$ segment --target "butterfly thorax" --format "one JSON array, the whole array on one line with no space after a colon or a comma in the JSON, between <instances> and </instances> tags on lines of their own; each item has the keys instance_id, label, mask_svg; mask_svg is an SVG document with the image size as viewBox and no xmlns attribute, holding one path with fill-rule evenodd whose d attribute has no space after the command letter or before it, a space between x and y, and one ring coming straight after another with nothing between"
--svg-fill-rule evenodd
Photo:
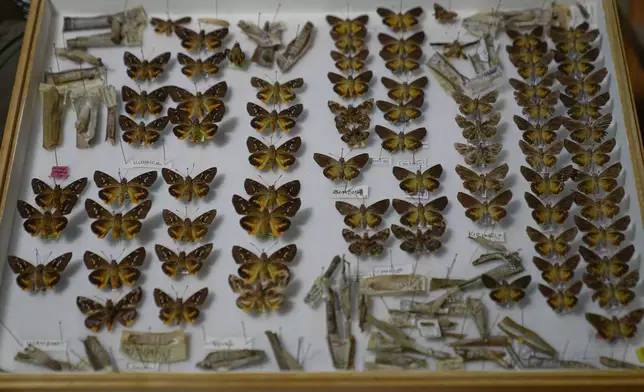
<instances>
[{"instance_id":1,"label":"butterfly thorax","mask_svg":"<svg viewBox=\"0 0 644 392\"><path fill-rule=\"evenodd\" d=\"M111 262L108 269L108 275L110 279L110 287L115 288L121 287L120 286L119 277L118 262L115 260L111 260Z\"/></svg>"},{"instance_id":2,"label":"butterfly thorax","mask_svg":"<svg viewBox=\"0 0 644 392\"><path fill-rule=\"evenodd\" d=\"M41 290L45 292L46 288L43 281L44 269L44 265L41 264L36 266L32 274L32 284L30 288L33 290Z\"/></svg>"},{"instance_id":3,"label":"butterfly thorax","mask_svg":"<svg viewBox=\"0 0 644 392\"><path fill-rule=\"evenodd\" d=\"M114 214L112 230L112 234L114 239L116 240L120 238L121 231L122 225L122 213L116 213L118 214Z\"/></svg>"},{"instance_id":4,"label":"butterfly thorax","mask_svg":"<svg viewBox=\"0 0 644 392\"><path fill-rule=\"evenodd\" d=\"M113 325L113 320L115 320L118 312L118 310L114 305L113 301L109 299L108 299L105 304L104 311L104 316L106 324L107 330L111 332Z\"/></svg>"},{"instance_id":5,"label":"butterfly thorax","mask_svg":"<svg viewBox=\"0 0 644 392\"><path fill-rule=\"evenodd\" d=\"M62 202L63 197L63 193L62 189L60 185L56 184L53 189L52 194L52 207L55 208L59 208Z\"/></svg>"}]
</instances>

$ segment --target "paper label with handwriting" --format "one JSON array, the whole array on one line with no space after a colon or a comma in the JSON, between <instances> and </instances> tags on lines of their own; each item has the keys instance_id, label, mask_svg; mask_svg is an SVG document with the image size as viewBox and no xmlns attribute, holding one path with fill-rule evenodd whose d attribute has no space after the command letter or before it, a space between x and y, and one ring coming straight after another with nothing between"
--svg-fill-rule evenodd
<instances>
[{"instance_id":1,"label":"paper label with handwriting","mask_svg":"<svg viewBox=\"0 0 644 392\"><path fill-rule=\"evenodd\" d=\"M204 348L210 350L231 350L252 349L253 338L237 337L207 337L206 339Z\"/></svg>"},{"instance_id":2,"label":"paper label with handwriting","mask_svg":"<svg viewBox=\"0 0 644 392\"><path fill-rule=\"evenodd\" d=\"M126 365L126 369L128 370L145 371L155 371L159 370L159 363L153 363L131 362L127 362Z\"/></svg>"},{"instance_id":3,"label":"paper label with handwriting","mask_svg":"<svg viewBox=\"0 0 644 392\"><path fill-rule=\"evenodd\" d=\"M426 190L422 190L424 191L413 194L406 193L405 196L405 198L414 200L423 199L430 199L431 195L431 193Z\"/></svg>"},{"instance_id":4,"label":"paper label with handwriting","mask_svg":"<svg viewBox=\"0 0 644 392\"><path fill-rule=\"evenodd\" d=\"M125 168L172 168L172 162L163 162L163 160L149 159L131 159L125 164Z\"/></svg>"},{"instance_id":5,"label":"paper label with handwriting","mask_svg":"<svg viewBox=\"0 0 644 392\"><path fill-rule=\"evenodd\" d=\"M506 233L504 232L497 233L487 232L481 232L471 231L471 229L467 235L471 238L483 238L494 242L505 243L506 241Z\"/></svg>"},{"instance_id":6,"label":"paper label with handwriting","mask_svg":"<svg viewBox=\"0 0 644 392\"><path fill-rule=\"evenodd\" d=\"M426 165L426 160L424 159L406 159L404 160L398 160L396 163L397 166L406 167L425 167Z\"/></svg>"},{"instance_id":7,"label":"paper label with handwriting","mask_svg":"<svg viewBox=\"0 0 644 392\"><path fill-rule=\"evenodd\" d=\"M404 265L393 266L383 267L377 267L372 270L370 276L389 275L406 275L413 274L414 265L410 264L406 264Z\"/></svg>"},{"instance_id":8,"label":"paper label with handwriting","mask_svg":"<svg viewBox=\"0 0 644 392\"><path fill-rule=\"evenodd\" d=\"M36 339L34 340L23 340L22 343L23 348L27 348L28 346L32 346L43 351L67 351L67 341L55 340L42 340Z\"/></svg>"},{"instance_id":9,"label":"paper label with handwriting","mask_svg":"<svg viewBox=\"0 0 644 392\"><path fill-rule=\"evenodd\" d=\"M54 179L59 179L64 180L68 178L69 174L69 167L67 166L52 166L51 170L50 177Z\"/></svg>"},{"instance_id":10,"label":"paper label with handwriting","mask_svg":"<svg viewBox=\"0 0 644 392\"><path fill-rule=\"evenodd\" d=\"M457 357L446 359L436 359L436 371L445 371L464 370L464 362L462 357L457 356Z\"/></svg>"},{"instance_id":11,"label":"paper label with handwriting","mask_svg":"<svg viewBox=\"0 0 644 392\"><path fill-rule=\"evenodd\" d=\"M392 160L391 157L381 157L377 158L369 158L370 164L375 165L390 165L392 164Z\"/></svg>"},{"instance_id":12,"label":"paper label with handwriting","mask_svg":"<svg viewBox=\"0 0 644 392\"><path fill-rule=\"evenodd\" d=\"M365 185L352 187L346 186L338 187L334 188L331 193L331 198L338 199L357 199L368 198L369 188Z\"/></svg>"}]
</instances>

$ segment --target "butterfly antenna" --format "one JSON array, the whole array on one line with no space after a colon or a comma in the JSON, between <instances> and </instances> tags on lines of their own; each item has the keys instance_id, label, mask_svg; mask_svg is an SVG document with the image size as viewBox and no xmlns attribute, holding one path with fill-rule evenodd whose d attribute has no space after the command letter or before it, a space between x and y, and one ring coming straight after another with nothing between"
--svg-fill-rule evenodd
<instances>
[{"instance_id":1,"label":"butterfly antenna","mask_svg":"<svg viewBox=\"0 0 644 392\"><path fill-rule=\"evenodd\" d=\"M278 243L278 241L276 241L265 251L268 252L275 247Z\"/></svg>"},{"instance_id":2,"label":"butterfly antenna","mask_svg":"<svg viewBox=\"0 0 644 392\"><path fill-rule=\"evenodd\" d=\"M170 20L169 4L169 0L166 0L166 11L168 20Z\"/></svg>"},{"instance_id":3,"label":"butterfly antenna","mask_svg":"<svg viewBox=\"0 0 644 392\"><path fill-rule=\"evenodd\" d=\"M271 24L275 23L276 18L281 7L281 3L278 3L278 5L276 11L272 20ZM259 24L258 25L259 27Z\"/></svg>"},{"instance_id":4,"label":"butterfly antenna","mask_svg":"<svg viewBox=\"0 0 644 392\"><path fill-rule=\"evenodd\" d=\"M171 288L173 292L174 292L176 297L178 298L178 294L173 285L171 285Z\"/></svg>"},{"instance_id":5,"label":"butterfly antenna","mask_svg":"<svg viewBox=\"0 0 644 392\"><path fill-rule=\"evenodd\" d=\"M38 265L39 261L39 252L37 248L33 248L35 249L36 257L36 262Z\"/></svg>"},{"instance_id":6,"label":"butterfly antenna","mask_svg":"<svg viewBox=\"0 0 644 392\"><path fill-rule=\"evenodd\" d=\"M186 285L184 289L184 292L182 293L181 298L183 298L188 288L188 285Z\"/></svg>"},{"instance_id":7,"label":"butterfly antenna","mask_svg":"<svg viewBox=\"0 0 644 392\"><path fill-rule=\"evenodd\" d=\"M273 185L274 187L276 183L280 181L279 180L283 177L283 174L282 174L274 181Z\"/></svg>"},{"instance_id":8,"label":"butterfly antenna","mask_svg":"<svg viewBox=\"0 0 644 392\"><path fill-rule=\"evenodd\" d=\"M43 260L43 264L51 257L52 253L52 251L50 251L46 258Z\"/></svg>"},{"instance_id":9,"label":"butterfly antenna","mask_svg":"<svg viewBox=\"0 0 644 392\"><path fill-rule=\"evenodd\" d=\"M260 24L261 12L258 13L257 25L259 28Z\"/></svg>"},{"instance_id":10,"label":"butterfly antenna","mask_svg":"<svg viewBox=\"0 0 644 392\"><path fill-rule=\"evenodd\" d=\"M188 211L187 206L183 207L185 208L185 216L188 217Z\"/></svg>"},{"instance_id":11,"label":"butterfly antenna","mask_svg":"<svg viewBox=\"0 0 644 392\"><path fill-rule=\"evenodd\" d=\"M123 248L122 252L120 253L117 259L121 259L121 257L125 251L126 249L127 248Z\"/></svg>"},{"instance_id":12,"label":"butterfly antenna","mask_svg":"<svg viewBox=\"0 0 644 392\"><path fill-rule=\"evenodd\" d=\"M155 44L154 46L153 44L152 49L150 53L146 58L151 58L153 53L154 53L155 49Z\"/></svg>"},{"instance_id":13,"label":"butterfly antenna","mask_svg":"<svg viewBox=\"0 0 644 392\"><path fill-rule=\"evenodd\" d=\"M101 252L106 260L111 260L111 257L109 257L104 253L106 252L101 251Z\"/></svg>"},{"instance_id":14,"label":"butterfly antenna","mask_svg":"<svg viewBox=\"0 0 644 392\"><path fill-rule=\"evenodd\" d=\"M260 253L263 253L262 250L261 250L253 243L250 244Z\"/></svg>"}]
</instances>

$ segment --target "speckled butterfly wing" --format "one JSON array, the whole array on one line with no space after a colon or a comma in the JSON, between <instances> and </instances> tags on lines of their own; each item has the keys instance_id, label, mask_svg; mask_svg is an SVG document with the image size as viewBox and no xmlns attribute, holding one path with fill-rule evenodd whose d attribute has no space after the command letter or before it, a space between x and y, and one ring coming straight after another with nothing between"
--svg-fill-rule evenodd
<instances>
[{"instance_id":1,"label":"speckled butterfly wing","mask_svg":"<svg viewBox=\"0 0 644 392\"><path fill-rule=\"evenodd\" d=\"M519 140L519 145L521 152L524 154L526 163L528 163L532 169L540 171L552 168L556 165L559 155L564 146L563 141L556 141L551 144L540 147L533 146L523 140Z\"/></svg>"},{"instance_id":2,"label":"speckled butterfly wing","mask_svg":"<svg viewBox=\"0 0 644 392\"><path fill-rule=\"evenodd\" d=\"M112 330L113 324L116 320L126 327L130 327L136 319L138 314L136 309L142 297L142 289L138 287L127 294L119 301L115 305L110 299L104 305L85 297L81 296L77 297L77 306L82 313L87 316L85 322L85 326L94 332L98 332L105 326L109 332Z\"/></svg>"},{"instance_id":3,"label":"speckled butterfly wing","mask_svg":"<svg viewBox=\"0 0 644 392\"><path fill-rule=\"evenodd\" d=\"M100 289L102 289L109 286L112 290L119 289L124 284L127 286L133 286L140 277L140 272L138 268L142 267L145 260L146 254L145 248L141 247L126 255L119 263L113 262L111 263L100 256L87 250L82 258L87 269L92 271L89 276L89 281Z\"/></svg>"},{"instance_id":4,"label":"speckled butterfly wing","mask_svg":"<svg viewBox=\"0 0 644 392\"><path fill-rule=\"evenodd\" d=\"M165 181L169 186L168 190L169 194L179 200L184 199L189 202L192 200L193 195L202 200L210 191L210 184L214 179L217 173L217 167L213 167L203 171L193 178L189 176L184 177L175 171L165 168L162 169L162 175Z\"/></svg>"},{"instance_id":5,"label":"speckled butterfly wing","mask_svg":"<svg viewBox=\"0 0 644 392\"><path fill-rule=\"evenodd\" d=\"M443 169L439 163L427 169L423 173L419 170L413 172L402 167L394 166L393 171L394 177L400 182L399 186L402 190L411 195L426 191L431 192L435 191L440 185L439 179L442 177Z\"/></svg>"},{"instance_id":6,"label":"speckled butterfly wing","mask_svg":"<svg viewBox=\"0 0 644 392\"><path fill-rule=\"evenodd\" d=\"M63 203L71 203L73 207L77 202L80 194L82 193L86 186L88 181L86 177L85 177L72 182L62 189L58 184L53 188L41 180L33 178L31 182L32 191L37 195L35 199L37 205L47 210L54 209L59 209Z\"/></svg>"},{"instance_id":7,"label":"speckled butterfly wing","mask_svg":"<svg viewBox=\"0 0 644 392\"><path fill-rule=\"evenodd\" d=\"M452 97L459 106L459 111L465 115L471 115L475 113L488 114L492 111L493 105L497 100L499 95L498 91L492 91L479 98L474 99L458 91L452 94Z\"/></svg>"},{"instance_id":8,"label":"speckled butterfly wing","mask_svg":"<svg viewBox=\"0 0 644 392\"><path fill-rule=\"evenodd\" d=\"M462 134L464 138L470 142L477 142L492 139L496 134L497 130L497 126L501 118L499 113L495 113L490 115L486 121L481 122L480 120L474 121L467 120L464 116L457 115L455 119L458 126L463 129Z\"/></svg>"},{"instance_id":9,"label":"speckled butterfly wing","mask_svg":"<svg viewBox=\"0 0 644 392\"><path fill-rule=\"evenodd\" d=\"M264 210L266 208L272 210L296 198L300 191L301 187L300 181L296 180L285 183L276 189L274 185L268 187L258 182L251 179L246 179L244 183L244 187L248 195L251 196L249 201L257 205L260 211Z\"/></svg>"},{"instance_id":10,"label":"speckled butterfly wing","mask_svg":"<svg viewBox=\"0 0 644 392\"><path fill-rule=\"evenodd\" d=\"M123 236L128 239L134 238L142 228L141 220L146 217L152 205L152 200L147 200L123 214L119 213L114 215L92 199L87 199L85 205L86 212L91 219L96 219L91 225L91 230L99 238L104 238L111 229L112 233L112 239L117 240Z\"/></svg>"},{"instance_id":11,"label":"speckled butterfly wing","mask_svg":"<svg viewBox=\"0 0 644 392\"><path fill-rule=\"evenodd\" d=\"M162 20L162 19L154 17L150 19L150 24L154 27L154 31L158 34L164 34L170 37L174 32L176 26L187 24L191 22L191 17L185 17L174 20L169 19L167 20Z\"/></svg>"},{"instance_id":12,"label":"speckled butterfly wing","mask_svg":"<svg viewBox=\"0 0 644 392\"><path fill-rule=\"evenodd\" d=\"M271 282L264 284L259 283L253 284L246 283L245 281L233 275L229 275L229 285L234 293L240 294L236 302L237 307L241 309L245 312L255 311L259 313L270 311L275 311L279 309L284 301L284 296L281 292L281 286Z\"/></svg>"},{"instance_id":13,"label":"speckled butterfly wing","mask_svg":"<svg viewBox=\"0 0 644 392\"><path fill-rule=\"evenodd\" d=\"M495 163L503 147L502 143L494 143L487 145L480 145L474 146L461 143L454 143L454 146L458 153L464 156L465 163L471 166L483 166L490 165Z\"/></svg>"},{"instance_id":14,"label":"speckled butterfly wing","mask_svg":"<svg viewBox=\"0 0 644 392\"><path fill-rule=\"evenodd\" d=\"M35 266L25 260L15 256L8 256L7 260L10 267L13 272L18 275L16 278L16 283L22 290L43 291L54 289L59 282L62 274L71 260L73 254L69 252L56 258L44 265Z\"/></svg>"},{"instance_id":15,"label":"speckled butterfly wing","mask_svg":"<svg viewBox=\"0 0 644 392\"><path fill-rule=\"evenodd\" d=\"M265 252L258 256L244 248L237 246L233 246L232 255L235 262L239 265L238 274L244 281L251 284L255 282L261 283L272 282L281 286L285 286L289 283L291 276L288 266L294 259L297 253L297 249L296 245L287 245L268 256Z\"/></svg>"},{"instance_id":16,"label":"speckled butterfly wing","mask_svg":"<svg viewBox=\"0 0 644 392\"><path fill-rule=\"evenodd\" d=\"M203 60L199 59L195 60L191 57L182 53L177 53L177 59L180 65L182 65L181 72L193 81L199 78L205 78L217 75L219 71L219 65L225 58L224 52L218 52Z\"/></svg>"},{"instance_id":17,"label":"speckled butterfly wing","mask_svg":"<svg viewBox=\"0 0 644 392\"><path fill-rule=\"evenodd\" d=\"M376 256L380 255L384 249L383 245L387 240L391 231L387 228L370 236L366 232L362 236L348 229L343 229L342 232L343 237L348 244L349 242L349 252L357 256L368 256L366 255Z\"/></svg>"}]
</instances>

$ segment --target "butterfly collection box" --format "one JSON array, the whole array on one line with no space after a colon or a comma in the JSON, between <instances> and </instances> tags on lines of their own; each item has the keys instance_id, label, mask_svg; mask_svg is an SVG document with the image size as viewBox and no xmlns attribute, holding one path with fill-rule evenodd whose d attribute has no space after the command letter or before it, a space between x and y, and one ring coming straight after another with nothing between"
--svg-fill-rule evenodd
<instances>
[{"instance_id":1,"label":"butterfly collection box","mask_svg":"<svg viewBox=\"0 0 644 392\"><path fill-rule=\"evenodd\" d=\"M643 147L637 134L613 1L554 2L512 1L448 1L390 4L384 1L279 2L214 0L116 1L33 0L2 150L2 186L0 324L0 383L21 389L36 374L51 387L74 379L76 388L118 379L117 388L163 382L190 389L211 378L232 389L252 385L259 372L275 375L267 383L310 382L351 382L360 387L406 375L396 387L468 371L495 375L514 369L518 386L535 370L588 378L600 373L607 384L644 367L644 306L640 268L644 237L642 222Z\"/></svg>"}]
</instances>

